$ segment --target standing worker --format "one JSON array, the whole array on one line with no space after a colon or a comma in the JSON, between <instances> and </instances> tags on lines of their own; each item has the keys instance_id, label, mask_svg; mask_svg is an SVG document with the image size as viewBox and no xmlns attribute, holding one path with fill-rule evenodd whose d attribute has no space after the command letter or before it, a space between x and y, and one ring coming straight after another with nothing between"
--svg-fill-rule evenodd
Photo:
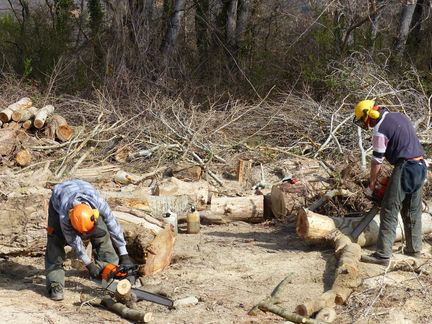
<instances>
[{"instance_id":1,"label":"standing worker","mask_svg":"<svg viewBox=\"0 0 432 324\"><path fill-rule=\"evenodd\" d=\"M401 214L405 230L406 245L403 252L407 255L419 257L422 247L422 227L421 223L422 205L422 189L427 171L427 165L424 159L425 153L414 128L409 120L404 114L397 112L390 112L384 107L379 105L373 100L362 100L355 107L354 123L363 129L373 128L373 154L371 163L369 184L365 191L366 196L371 196L377 182L378 177L384 158L394 167L381 204L379 232L376 251L370 255L360 257L361 261L388 266L392 252L392 248L395 238L399 211Z\"/></svg>"},{"instance_id":2,"label":"standing worker","mask_svg":"<svg viewBox=\"0 0 432 324\"><path fill-rule=\"evenodd\" d=\"M63 289L65 282L65 272L63 266L65 259L65 245L71 246L78 257L83 261L91 277L96 279L100 278L101 269L108 263L127 265L132 264L127 252L125 239L121 228L107 203L92 185L84 181L78 180L71 180L59 184L54 187L49 204L49 209L47 233L47 245L45 255L46 284L49 295L54 300L62 300L64 296ZM95 261L93 262L87 255L83 240L87 240L91 242ZM112 242L116 245L119 257L114 249Z\"/></svg>"}]
</instances>

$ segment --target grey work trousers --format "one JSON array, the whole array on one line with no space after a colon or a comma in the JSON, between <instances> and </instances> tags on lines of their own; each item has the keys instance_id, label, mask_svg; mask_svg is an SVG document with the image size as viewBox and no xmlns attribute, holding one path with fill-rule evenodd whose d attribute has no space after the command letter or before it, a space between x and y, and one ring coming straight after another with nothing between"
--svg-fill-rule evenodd
<instances>
[{"instance_id":1,"label":"grey work trousers","mask_svg":"<svg viewBox=\"0 0 432 324\"><path fill-rule=\"evenodd\" d=\"M50 292L51 283L55 282L61 284L64 288L65 280L65 273L63 265L66 256L64 247L67 243L60 227L59 216L53 207L50 200L49 207L47 244L45 254L46 287ZM92 251L96 264L102 269L106 264L111 263L118 264L118 256L113 247L107 227L101 216L97 222L96 227L90 235L89 239L92 245Z\"/></svg>"},{"instance_id":2,"label":"grey work trousers","mask_svg":"<svg viewBox=\"0 0 432 324\"><path fill-rule=\"evenodd\" d=\"M422 225L421 221L422 207L422 198L423 184L418 190L411 194L407 194L402 188L401 181L403 168L408 161L406 161L396 164L391 175L381 206L379 234L378 239L376 253L379 257L386 258L390 258L392 254L392 247L395 240L398 220L399 211L402 217L404 227L406 243L405 252L410 253L420 252L422 248Z\"/></svg>"}]
</instances>

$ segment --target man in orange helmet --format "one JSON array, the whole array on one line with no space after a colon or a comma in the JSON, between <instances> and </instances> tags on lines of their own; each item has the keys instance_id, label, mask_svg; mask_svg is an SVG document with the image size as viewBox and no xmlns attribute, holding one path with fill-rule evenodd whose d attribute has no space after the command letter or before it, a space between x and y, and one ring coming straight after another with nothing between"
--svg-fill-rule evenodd
<instances>
[{"instance_id":1,"label":"man in orange helmet","mask_svg":"<svg viewBox=\"0 0 432 324\"><path fill-rule=\"evenodd\" d=\"M390 112L384 107L379 105L373 100L362 100L355 107L353 123L365 130L373 128L373 136L372 140L373 150L370 171L369 185L365 191L366 196L371 196L375 188L384 158L394 167L381 203L379 232L376 251L370 255L361 256L361 262L380 264L385 266L389 264L392 253L392 246L395 239L399 213L401 214L404 225L406 243L404 254L412 256L419 256L422 248L422 226L421 222L422 190L427 171L427 165L424 159L425 153L423 148L410 121L404 114L397 112Z\"/></svg>"},{"instance_id":2,"label":"man in orange helmet","mask_svg":"<svg viewBox=\"0 0 432 324\"><path fill-rule=\"evenodd\" d=\"M65 259L65 245L70 245L87 268L91 277L96 279L100 277L101 270L106 264L111 263L126 265L132 264L127 251L123 233L108 204L91 184L81 180L70 180L57 185L53 189L52 195L49 204L49 211L47 233L47 244L45 256L46 283L48 292L53 300L62 300L64 296L63 289L65 281L65 273L63 267L63 263ZM87 256L83 240L89 240L92 245L94 262ZM117 250L119 258L113 246L113 242Z\"/></svg>"}]
</instances>

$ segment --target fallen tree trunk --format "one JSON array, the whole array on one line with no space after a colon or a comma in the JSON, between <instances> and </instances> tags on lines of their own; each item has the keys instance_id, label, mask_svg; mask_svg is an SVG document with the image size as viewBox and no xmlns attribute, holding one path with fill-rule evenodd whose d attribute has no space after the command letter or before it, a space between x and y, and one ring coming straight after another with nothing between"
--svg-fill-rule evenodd
<instances>
[{"instance_id":1,"label":"fallen tree trunk","mask_svg":"<svg viewBox=\"0 0 432 324\"><path fill-rule=\"evenodd\" d=\"M54 106L50 105L47 105L43 107L36 113L34 121L34 126L38 129L42 128L44 126L45 122L49 115L53 113L55 109Z\"/></svg>"},{"instance_id":2,"label":"fallen tree trunk","mask_svg":"<svg viewBox=\"0 0 432 324\"><path fill-rule=\"evenodd\" d=\"M261 222L264 220L263 212L264 210L264 195L253 195L255 196L239 197L218 197L212 198L210 210L210 218L213 223L226 223L234 221L242 221L254 223Z\"/></svg>"},{"instance_id":3,"label":"fallen tree trunk","mask_svg":"<svg viewBox=\"0 0 432 324\"><path fill-rule=\"evenodd\" d=\"M349 236L353 230L361 220L361 217L355 217L333 218L313 212L305 208L303 208L298 211L296 230L299 237L304 240L321 243L331 243L328 238L337 229L341 231L345 235ZM375 244L378 238L379 224L379 215L377 215L359 237L357 242L361 247ZM423 212L422 217L422 233L424 234L432 232L432 219L429 213ZM399 225L398 225L396 233L396 241L400 241L402 238L402 231ZM398 224L403 224L401 218Z\"/></svg>"}]
</instances>

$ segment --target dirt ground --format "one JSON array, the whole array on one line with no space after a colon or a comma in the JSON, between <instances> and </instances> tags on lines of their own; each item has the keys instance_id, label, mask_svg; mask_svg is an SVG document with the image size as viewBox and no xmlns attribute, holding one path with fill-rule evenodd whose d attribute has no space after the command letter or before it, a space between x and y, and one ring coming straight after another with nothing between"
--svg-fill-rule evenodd
<instances>
[{"instance_id":1,"label":"dirt ground","mask_svg":"<svg viewBox=\"0 0 432 324\"><path fill-rule=\"evenodd\" d=\"M307 298L317 296L330 287L333 279L336 262L332 247L310 246L296 237L293 225L251 224L239 222L225 225L203 226L201 233L197 235L178 233L173 262L163 273L147 278L145 285L146 289L165 293L174 300L194 295L199 303L169 310L162 306L144 302L138 303L140 310L151 311L154 315L154 323L286 323L283 319L270 313L261 313L255 317L247 315L248 310L271 293L278 283L288 276L290 281L284 293L286 297L281 306L291 311ZM0 317L2 323L128 323L109 311L80 304L80 292L102 297L102 291L87 276L86 271L72 268L70 260L66 265L67 271L65 301L55 302L46 297L42 257L18 257L0 260ZM365 279L361 287L352 294L346 305L337 307L337 323L432 323L430 294L432 279L424 273L418 274L412 271L385 272L382 266L362 265L362 275ZM425 272L432 269L427 259L423 259ZM425 250L431 248L426 241Z\"/></svg>"}]
</instances>

